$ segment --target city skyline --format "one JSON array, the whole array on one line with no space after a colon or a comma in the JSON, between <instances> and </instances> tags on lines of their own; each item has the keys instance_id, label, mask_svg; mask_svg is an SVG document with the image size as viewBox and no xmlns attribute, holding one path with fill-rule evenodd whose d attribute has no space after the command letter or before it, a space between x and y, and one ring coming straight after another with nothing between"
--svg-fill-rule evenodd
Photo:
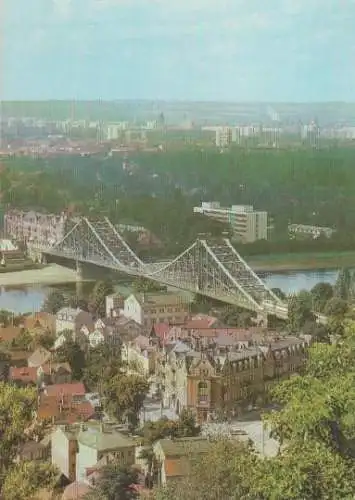
<instances>
[{"instance_id":1,"label":"city skyline","mask_svg":"<svg viewBox=\"0 0 355 500\"><path fill-rule=\"evenodd\" d=\"M5 0L2 9L2 57L1 99L6 100L68 99L93 100L140 100L252 102L355 102L355 72L351 64L355 51L355 41L351 20L355 15L355 1L343 0L340 9L338 0L309 1L275 0L272 7L259 1L224 0L222 7L208 0L181 0L168 5L160 0L33 0Z\"/></svg>"}]
</instances>

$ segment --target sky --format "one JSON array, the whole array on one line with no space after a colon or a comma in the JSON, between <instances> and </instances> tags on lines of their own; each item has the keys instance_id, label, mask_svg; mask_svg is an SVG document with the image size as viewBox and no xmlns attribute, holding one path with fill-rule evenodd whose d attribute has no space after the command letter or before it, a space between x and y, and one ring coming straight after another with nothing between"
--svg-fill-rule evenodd
<instances>
[{"instance_id":1,"label":"sky","mask_svg":"<svg viewBox=\"0 0 355 500\"><path fill-rule=\"evenodd\" d=\"M0 98L4 100L73 99L128 99L289 102L355 101L355 0L0 0Z\"/></svg>"}]
</instances>

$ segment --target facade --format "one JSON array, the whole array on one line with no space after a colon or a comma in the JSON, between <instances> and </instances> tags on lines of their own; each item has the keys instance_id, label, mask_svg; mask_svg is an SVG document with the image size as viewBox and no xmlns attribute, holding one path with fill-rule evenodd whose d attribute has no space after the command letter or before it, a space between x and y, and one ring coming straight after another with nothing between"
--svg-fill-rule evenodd
<instances>
[{"instance_id":1,"label":"facade","mask_svg":"<svg viewBox=\"0 0 355 500\"><path fill-rule=\"evenodd\" d=\"M229 224L232 230L234 237L244 243L251 243L258 240L267 240L268 236L268 216L266 211L255 211L252 205L234 205L230 207L221 207L219 202L202 202L201 207L194 207L194 213L198 213L212 218L226 224Z\"/></svg>"},{"instance_id":2,"label":"facade","mask_svg":"<svg viewBox=\"0 0 355 500\"><path fill-rule=\"evenodd\" d=\"M288 230L290 238L295 238L300 237L298 238L316 239L323 236L330 239L335 232L335 230L329 227L314 226L310 225L296 224L291 224L288 226Z\"/></svg>"},{"instance_id":3,"label":"facade","mask_svg":"<svg viewBox=\"0 0 355 500\"><path fill-rule=\"evenodd\" d=\"M238 411L244 404L264 398L267 386L297 371L303 365L309 340L290 337L284 338L262 343L257 346L230 345L213 343L210 347L198 351L191 348L183 342L177 342L165 346L165 354L162 358L160 379L163 391L163 400L164 406L172 407L178 413L184 408L189 408L196 413L199 421L204 421L220 412L231 415Z\"/></svg>"},{"instance_id":4,"label":"facade","mask_svg":"<svg viewBox=\"0 0 355 500\"><path fill-rule=\"evenodd\" d=\"M21 241L27 243L32 242L46 244L53 244L59 241L65 236L67 224L67 216L63 214L58 215L41 213L33 211L26 212L18 210L10 210L4 214L4 233L9 237L16 241Z\"/></svg>"},{"instance_id":5,"label":"facade","mask_svg":"<svg viewBox=\"0 0 355 500\"><path fill-rule=\"evenodd\" d=\"M77 442L77 435L80 427L65 425L57 426L57 427L51 436L51 444L52 464L57 467L64 476L71 481L75 481L76 477L76 458L78 449Z\"/></svg>"},{"instance_id":6,"label":"facade","mask_svg":"<svg viewBox=\"0 0 355 500\"><path fill-rule=\"evenodd\" d=\"M162 293L140 293L130 295L124 302L124 306L123 313L126 318L130 318L147 329L151 329L152 325L159 322L172 323L183 323L189 316L190 305L188 299L179 294L166 292Z\"/></svg>"},{"instance_id":7,"label":"facade","mask_svg":"<svg viewBox=\"0 0 355 500\"><path fill-rule=\"evenodd\" d=\"M154 374L157 366L158 352L157 346L153 344L151 340L147 337L140 335L137 338L130 342L123 344L122 349L122 359L128 363L131 369L136 369L136 371L147 376Z\"/></svg>"},{"instance_id":8,"label":"facade","mask_svg":"<svg viewBox=\"0 0 355 500\"><path fill-rule=\"evenodd\" d=\"M77 436L78 449L76 465L76 479L83 482L87 476L87 469L94 467L98 462L108 455L113 456L119 464L129 466L134 464L135 460L135 445L134 441L117 431L114 427L94 422L89 422L82 426Z\"/></svg>"},{"instance_id":9,"label":"facade","mask_svg":"<svg viewBox=\"0 0 355 500\"><path fill-rule=\"evenodd\" d=\"M80 332L81 328L85 325L91 332L94 328L94 322L93 318L91 314L78 308L76 309L68 307L64 307L57 312L56 317L55 326L55 330L57 335L66 330L70 330L76 333Z\"/></svg>"}]
</instances>

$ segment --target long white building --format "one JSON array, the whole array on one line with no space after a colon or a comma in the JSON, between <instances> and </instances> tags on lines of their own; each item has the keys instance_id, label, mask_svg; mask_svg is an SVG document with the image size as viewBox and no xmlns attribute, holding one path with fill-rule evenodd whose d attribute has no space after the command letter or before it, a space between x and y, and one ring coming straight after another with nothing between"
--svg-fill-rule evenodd
<instances>
[{"instance_id":1,"label":"long white building","mask_svg":"<svg viewBox=\"0 0 355 500\"><path fill-rule=\"evenodd\" d=\"M201 206L193 209L194 213L199 213L219 221L230 225L234 236L243 243L251 243L258 240L266 240L268 237L267 226L268 228L268 217L266 211L255 211L252 205L234 205L230 207L221 207L219 202L202 202Z\"/></svg>"}]
</instances>

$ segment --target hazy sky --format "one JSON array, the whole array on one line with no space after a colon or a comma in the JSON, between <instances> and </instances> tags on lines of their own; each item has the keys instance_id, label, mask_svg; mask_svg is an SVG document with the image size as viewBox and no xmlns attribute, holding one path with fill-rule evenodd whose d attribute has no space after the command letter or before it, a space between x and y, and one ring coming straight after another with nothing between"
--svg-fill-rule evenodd
<instances>
[{"instance_id":1,"label":"hazy sky","mask_svg":"<svg viewBox=\"0 0 355 500\"><path fill-rule=\"evenodd\" d=\"M0 96L5 99L44 99L48 98L115 99L154 99L296 101L355 100L355 0L0 0L0 30L2 34L1 57Z\"/></svg>"}]
</instances>

